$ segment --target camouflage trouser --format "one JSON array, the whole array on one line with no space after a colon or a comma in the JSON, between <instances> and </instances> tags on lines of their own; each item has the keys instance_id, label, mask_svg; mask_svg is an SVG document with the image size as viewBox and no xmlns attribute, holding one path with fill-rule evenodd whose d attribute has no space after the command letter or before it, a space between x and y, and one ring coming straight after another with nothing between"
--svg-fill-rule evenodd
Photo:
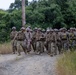
<instances>
[{"instance_id":1,"label":"camouflage trouser","mask_svg":"<svg viewBox=\"0 0 76 75\"><path fill-rule=\"evenodd\" d=\"M58 49L59 53L60 55L61 53L62 46L60 41L58 41L57 44Z\"/></svg>"},{"instance_id":2,"label":"camouflage trouser","mask_svg":"<svg viewBox=\"0 0 76 75\"><path fill-rule=\"evenodd\" d=\"M54 42L49 42L47 43L48 45L48 54L50 54L52 56L56 54L57 54L56 45Z\"/></svg>"},{"instance_id":3,"label":"camouflage trouser","mask_svg":"<svg viewBox=\"0 0 76 75\"><path fill-rule=\"evenodd\" d=\"M76 38L75 40L75 50L76 48Z\"/></svg>"},{"instance_id":4,"label":"camouflage trouser","mask_svg":"<svg viewBox=\"0 0 76 75\"><path fill-rule=\"evenodd\" d=\"M17 41L17 50L19 54L20 55L21 55L20 51L21 52L20 48L21 49L20 47L22 47L23 50L26 55L27 50L26 52L27 46L26 45L26 41Z\"/></svg>"},{"instance_id":5,"label":"camouflage trouser","mask_svg":"<svg viewBox=\"0 0 76 75\"><path fill-rule=\"evenodd\" d=\"M27 52L30 52L31 50L31 40L28 40L27 43Z\"/></svg>"},{"instance_id":6,"label":"camouflage trouser","mask_svg":"<svg viewBox=\"0 0 76 75\"><path fill-rule=\"evenodd\" d=\"M57 55L57 47L55 42L51 42L51 55Z\"/></svg>"},{"instance_id":7,"label":"camouflage trouser","mask_svg":"<svg viewBox=\"0 0 76 75\"><path fill-rule=\"evenodd\" d=\"M70 40L69 44L70 50L74 49L76 47L76 43L75 40Z\"/></svg>"},{"instance_id":8,"label":"camouflage trouser","mask_svg":"<svg viewBox=\"0 0 76 75\"><path fill-rule=\"evenodd\" d=\"M36 44L36 52L39 52L40 55L43 51L44 47L44 45L42 41L37 41Z\"/></svg>"},{"instance_id":9,"label":"camouflage trouser","mask_svg":"<svg viewBox=\"0 0 76 75\"><path fill-rule=\"evenodd\" d=\"M14 55L17 50L17 40L13 40L15 41L12 40L12 48L13 54L14 52Z\"/></svg>"},{"instance_id":10,"label":"camouflage trouser","mask_svg":"<svg viewBox=\"0 0 76 75\"><path fill-rule=\"evenodd\" d=\"M36 41L34 40L31 42L34 52L36 51Z\"/></svg>"},{"instance_id":11,"label":"camouflage trouser","mask_svg":"<svg viewBox=\"0 0 76 75\"><path fill-rule=\"evenodd\" d=\"M64 51L68 50L68 47L67 40L62 40L62 50Z\"/></svg>"}]
</instances>

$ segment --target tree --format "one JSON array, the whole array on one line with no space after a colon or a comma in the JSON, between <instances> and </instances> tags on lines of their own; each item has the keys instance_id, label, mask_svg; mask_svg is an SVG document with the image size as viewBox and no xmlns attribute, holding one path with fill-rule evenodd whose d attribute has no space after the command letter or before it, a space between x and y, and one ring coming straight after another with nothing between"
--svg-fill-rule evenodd
<instances>
[{"instance_id":1,"label":"tree","mask_svg":"<svg viewBox=\"0 0 76 75\"><path fill-rule=\"evenodd\" d=\"M25 0L22 0L22 26L24 27L26 23L25 18Z\"/></svg>"},{"instance_id":2,"label":"tree","mask_svg":"<svg viewBox=\"0 0 76 75\"><path fill-rule=\"evenodd\" d=\"M22 4L21 5L22 1L20 0L15 0L15 2L10 4L9 10L11 11L15 9L19 10L20 8L21 10ZM28 6L28 0L25 0L25 5Z\"/></svg>"}]
</instances>

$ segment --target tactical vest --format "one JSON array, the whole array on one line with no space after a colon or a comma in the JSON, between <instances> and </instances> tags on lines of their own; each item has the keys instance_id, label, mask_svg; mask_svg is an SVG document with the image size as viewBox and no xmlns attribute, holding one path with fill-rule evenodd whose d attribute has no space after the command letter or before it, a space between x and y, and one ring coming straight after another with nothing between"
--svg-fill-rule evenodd
<instances>
[{"instance_id":1,"label":"tactical vest","mask_svg":"<svg viewBox=\"0 0 76 75\"><path fill-rule=\"evenodd\" d=\"M36 33L36 39L37 41L41 41L42 33L40 32L41 33Z\"/></svg>"},{"instance_id":2,"label":"tactical vest","mask_svg":"<svg viewBox=\"0 0 76 75\"><path fill-rule=\"evenodd\" d=\"M75 40L75 36L74 33L70 33L69 36L70 40Z\"/></svg>"},{"instance_id":3,"label":"tactical vest","mask_svg":"<svg viewBox=\"0 0 76 75\"><path fill-rule=\"evenodd\" d=\"M20 31L21 32L18 32L17 36L17 40L20 41L26 40L25 39L25 33Z\"/></svg>"},{"instance_id":4,"label":"tactical vest","mask_svg":"<svg viewBox=\"0 0 76 75\"><path fill-rule=\"evenodd\" d=\"M67 34L66 33L62 33L61 36L62 41L63 40L67 40Z\"/></svg>"},{"instance_id":5,"label":"tactical vest","mask_svg":"<svg viewBox=\"0 0 76 75\"><path fill-rule=\"evenodd\" d=\"M12 31L10 35L11 40L13 40L17 33L17 31Z\"/></svg>"}]
</instances>

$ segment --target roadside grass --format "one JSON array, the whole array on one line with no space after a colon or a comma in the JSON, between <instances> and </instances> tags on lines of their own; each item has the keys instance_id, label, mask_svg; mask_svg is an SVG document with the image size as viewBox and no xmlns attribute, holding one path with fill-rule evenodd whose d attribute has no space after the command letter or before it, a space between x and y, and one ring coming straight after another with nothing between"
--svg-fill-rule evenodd
<instances>
[{"instance_id":1,"label":"roadside grass","mask_svg":"<svg viewBox=\"0 0 76 75\"><path fill-rule=\"evenodd\" d=\"M56 71L57 69L57 74L60 75L76 75L76 51L74 52L68 52L63 54L62 57L59 58L57 64L57 68Z\"/></svg>"},{"instance_id":2,"label":"roadside grass","mask_svg":"<svg viewBox=\"0 0 76 75\"><path fill-rule=\"evenodd\" d=\"M11 42L7 43L0 44L0 54L8 54L12 53L12 47ZM23 52L23 50L20 46L20 51Z\"/></svg>"},{"instance_id":3,"label":"roadside grass","mask_svg":"<svg viewBox=\"0 0 76 75\"><path fill-rule=\"evenodd\" d=\"M7 54L12 53L12 50L11 43L3 43L5 44L0 44L0 54Z\"/></svg>"}]
</instances>

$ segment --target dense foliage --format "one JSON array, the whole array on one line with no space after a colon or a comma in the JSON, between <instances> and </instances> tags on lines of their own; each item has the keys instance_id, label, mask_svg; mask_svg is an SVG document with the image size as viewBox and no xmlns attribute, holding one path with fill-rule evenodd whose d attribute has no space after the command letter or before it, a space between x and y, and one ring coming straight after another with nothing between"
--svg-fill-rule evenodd
<instances>
[{"instance_id":1,"label":"dense foliage","mask_svg":"<svg viewBox=\"0 0 76 75\"><path fill-rule=\"evenodd\" d=\"M26 22L27 22L26 26L29 25L31 25L33 29L36 25L38 27L47 28L49 26L53 28L57 28L59 29L60 27L64 27L68 28L72 27L76 27L76 0L37 0L39 1L33 0L33 1L29 3L28 0L24 0L27 2L25 2L26 6ZM4 42L9 39L9 34L11 30L11 27L16 26L18 30L20 29L22 21L20 20L22 19L21 14L21 0L15 0L15 1L13 4L12 2L8 10L4 11L6 10L0 10L0 41Z\"/></svg>"}]
</instances>

